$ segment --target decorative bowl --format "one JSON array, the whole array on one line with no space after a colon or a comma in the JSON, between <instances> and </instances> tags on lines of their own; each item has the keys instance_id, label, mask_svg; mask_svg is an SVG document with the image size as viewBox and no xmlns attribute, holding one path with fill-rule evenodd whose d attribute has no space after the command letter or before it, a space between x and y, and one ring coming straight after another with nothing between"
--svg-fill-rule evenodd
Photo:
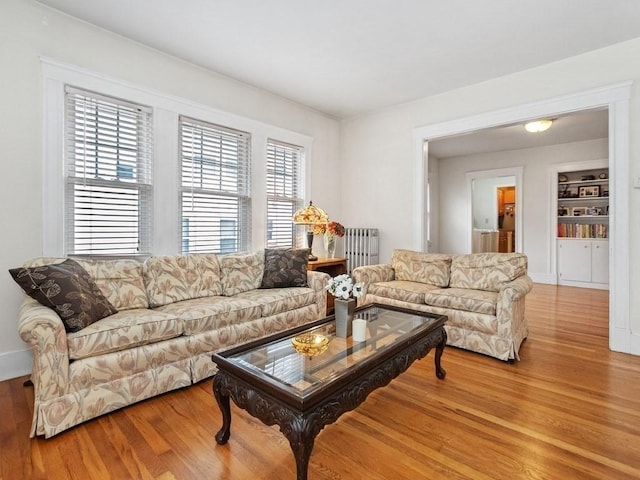
<instances>
[{"instance_id":1,"label":"decorative bowl","mask_svg":"<svg viewBox=\"0 0 640 480\"><path fill-rule=\"evenodd\" d=\"M293 346L297 352L311 357L323 353L327 348L330 340L324 335L316 333L307 333L294 337L291 341Z\"/></svg>"}]
</instances>

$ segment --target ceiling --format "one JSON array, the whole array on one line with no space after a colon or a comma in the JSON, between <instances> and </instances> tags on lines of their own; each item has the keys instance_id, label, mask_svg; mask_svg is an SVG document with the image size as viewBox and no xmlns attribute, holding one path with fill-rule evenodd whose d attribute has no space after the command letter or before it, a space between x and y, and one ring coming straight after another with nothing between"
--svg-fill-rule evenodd
<instances>
[{"instance_id":1,"label":"ceiling","mask_svg":"<svg viewBox=\"0 0 640 480\"><path fill-rule=\"evenodd\" d=\"M604 109L594 109L569 114L552 118L554 124L547 130L540 133L530 133L525 130L523 123L484 129L468 134L452 136L429 142L429 154L440 159L476 154L532 148L597 139L608 138L608 111Z\"/></svg>"},{"instance_id":2,"label":"ceiling","mask_svg":"<svg viewBox=\"0 0 640 480\"><path fill-rule=\"evenodd\" d=\"M562 59L640 36L640 0L538 0L529 2L509 0L325 0L321 1L289 0L39 0L43 4L195 64L273 93L338 118L350 117L455 89Z\"/></svg>"}]
</instances>

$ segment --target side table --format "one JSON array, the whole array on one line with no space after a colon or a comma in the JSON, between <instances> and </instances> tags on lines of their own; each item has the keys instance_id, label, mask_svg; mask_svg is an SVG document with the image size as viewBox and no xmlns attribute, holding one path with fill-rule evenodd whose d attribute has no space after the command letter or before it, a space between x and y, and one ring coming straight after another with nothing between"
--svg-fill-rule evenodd
<instances>
[{"instance_id":1,"label":"side table","mask_svg":"<svg viewBox=\"0 0 640 480\"><path fill-rule=\"evenodd\" d=\"M308 270L313 271L318 271L326 273L333 277L347 272L347 258L324 258L308 262ZM326 315L331 315L334 310L334 298L331 294L327 294L327 300Z\"/></svg>"}]
</instances>

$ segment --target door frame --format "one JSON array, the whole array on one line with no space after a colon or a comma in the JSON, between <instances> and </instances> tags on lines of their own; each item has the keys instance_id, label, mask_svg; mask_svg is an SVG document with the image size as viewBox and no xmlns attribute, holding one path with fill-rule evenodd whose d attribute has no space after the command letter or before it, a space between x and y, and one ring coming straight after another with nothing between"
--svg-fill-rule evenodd
<instances>
[{"instance_id":1,"label":"door frame","mask_svg":"<svg viewBox=\"0 0 640 480\"><path fill-rule=\"evenodd\" d=\"M607 108L609 113L609 156L610 204L613 215L610 216L609 237L609 349L616 351L640 355L640 335L633 335L630 324L629 219L629 104L632 82L628 81L590 90L435 124L415 128L413 132L414 141L416 190L414 248L426 251L426 222L424 215L427 195L428 155L428 142L439 138L476 131L482 129L597 108Z\"/></svg>"}]
</instances>

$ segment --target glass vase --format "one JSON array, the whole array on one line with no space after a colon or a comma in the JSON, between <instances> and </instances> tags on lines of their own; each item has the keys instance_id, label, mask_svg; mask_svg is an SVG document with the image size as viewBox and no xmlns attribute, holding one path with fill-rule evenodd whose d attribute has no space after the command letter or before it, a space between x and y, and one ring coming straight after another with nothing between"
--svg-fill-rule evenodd
<instances>
[{"instance_id":1,"label":"glass vase","mask_svg":"<svg viewBox=\"0 0 640 480\"><path fill-rule=\"evenodd\" d=\"M325 252L326 258L335 258L336 242L336 237L333 235L324 235L323 239L324 243Z\"/></svg>"}]
</instances>

